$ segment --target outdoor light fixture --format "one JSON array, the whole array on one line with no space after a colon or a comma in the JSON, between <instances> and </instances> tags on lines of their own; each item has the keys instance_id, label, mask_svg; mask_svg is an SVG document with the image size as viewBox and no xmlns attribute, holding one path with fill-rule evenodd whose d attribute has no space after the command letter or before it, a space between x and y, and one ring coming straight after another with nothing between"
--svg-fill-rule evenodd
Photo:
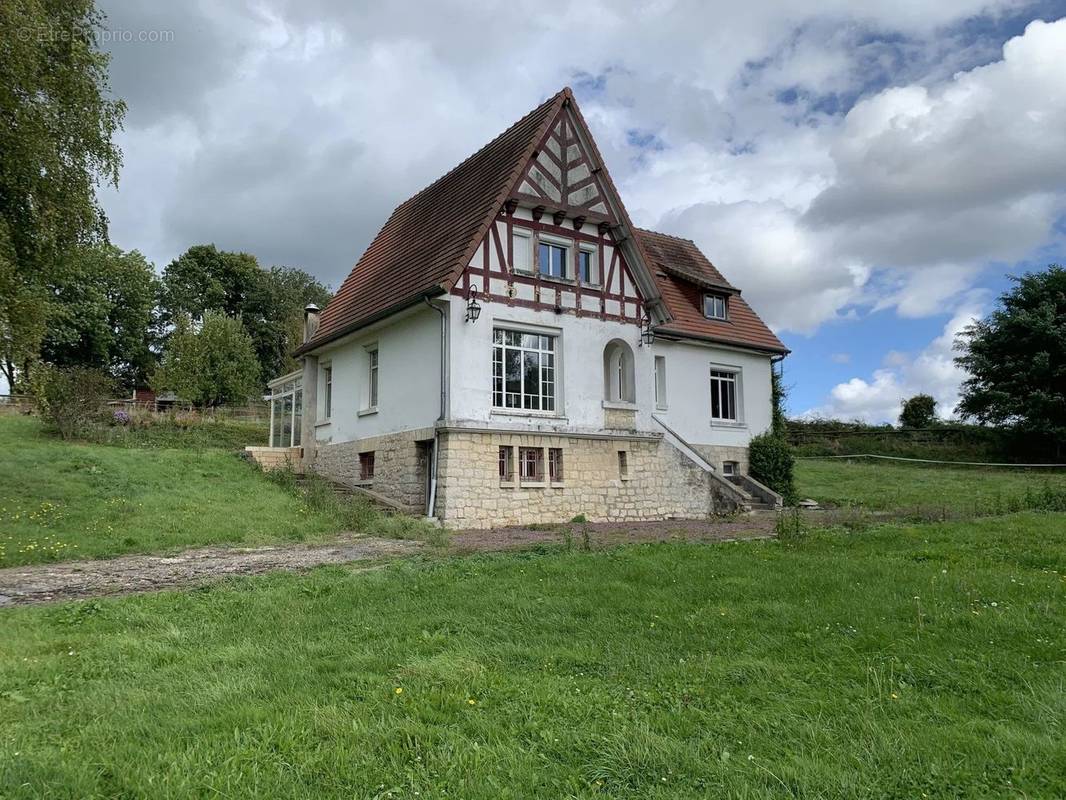
<instances>
[{"instance_id":1,"label":"outdoor light fixture","mask_svg":"<svg viewBox=\"0 0 1066 800\"><path fill-rule=\"evenodd\" d=\"M654 342L655 336L650 317L646 317L642 326L640 336L642 345L650 345Z\"/></svg>"},{"instance_id":2,"label":"outdoor light fixture","mask_svg":"<svg viewBox=\"0 0 1066 800\"><path fill-rule=\"evenodd\" d=\"M476 322L479 317L481 311L481 307L477 300L477 291L472 289L469 295L465 318L467 322Z\"/></svg>"}]
</instances>

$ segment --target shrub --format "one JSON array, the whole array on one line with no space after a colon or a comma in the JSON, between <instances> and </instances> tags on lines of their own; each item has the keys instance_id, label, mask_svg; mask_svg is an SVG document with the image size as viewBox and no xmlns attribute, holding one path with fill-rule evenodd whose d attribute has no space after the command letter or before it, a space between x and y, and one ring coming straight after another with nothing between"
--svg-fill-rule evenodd
<instances>
[{"instance_id":1,"label":"shrub","mask_svg":"<svg viewBox=\"0 0 1066 800\"><path fill-rule=\"evenodd\" d=\"M39 412L43 420L55 427L65 440L86 434L92 426L105 421L107 417L106 403L116 389L111 378L101 371L84 367L62 369L47 367L38 371L33 388Z\"/></svg>"},{"instance_id":2,"label":"shrub","mask_svg":"<svg viewBox=\"0 0 1066 800\"><path fill-rule=\"evenodd\" d=\"M899 418L900 425L905 428L928 428L936 422L936 410L937 402L933 397L927 394L918 394L904 401Z\"/></svg>"},{"instance_id":3,"label":"shrub","mask_svg":"<svg viewBox=\"0 0 1066 800\"><path fill-rule=\"evenodd\" d=\"M750 472L755 479L782 495L786 504L795 504L796 494L793 479L794 458L788 443L768 432L755 437L751 441L749 447Z\"/></svg>"}]
</instances>

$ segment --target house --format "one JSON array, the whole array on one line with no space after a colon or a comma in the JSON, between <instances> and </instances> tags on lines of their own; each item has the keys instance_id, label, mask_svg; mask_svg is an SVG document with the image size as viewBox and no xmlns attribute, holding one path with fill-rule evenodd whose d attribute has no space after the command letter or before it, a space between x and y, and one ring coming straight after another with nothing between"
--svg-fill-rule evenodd
<instances>
[{"instance_id":1,"label":"house","mask_svg":"<svg viewBox=\"0 0 1066 800\"><path fill-rule=\"evenodd\" d=\"M278 436L270 444L300 457L303 468L373 491L412 511L433 515L449 528L566 521L581 513L591 521L690 518L781 499L748 477L748 442L770 426L772 365L789 351L692 241L634 227L569 88L542 104L454 169L397 207L325 310L307 309L301 372L273 382Z\"/></svg>"}]
</instances>

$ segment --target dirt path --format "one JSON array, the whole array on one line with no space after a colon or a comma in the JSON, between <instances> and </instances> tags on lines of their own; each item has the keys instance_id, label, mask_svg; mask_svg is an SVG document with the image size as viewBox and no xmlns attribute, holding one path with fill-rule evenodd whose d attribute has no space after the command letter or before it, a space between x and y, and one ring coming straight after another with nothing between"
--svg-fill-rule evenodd
<instances>
[{"instance_id":1,"label":"dirt path","mask_svg":"<svg viewBox=\"0 0 1066 800\"><path fill-rule=\"evenodd\" d=\"M151 591L187 585L201 585L226 576L259 574L274 571L299 571L322 565L366 561L409 554L418 551L420 542L352 536L345 536L325 544L313 545L296 544L253 548L216 547L189 550L169 556L131 555L107 559L67 562L0 569L0 606L35 603Z\"/></svg>"},{"instance_id":2,"label":"dirt path","mask_svg":"<svg viewBox=\"0 0 1066 800\"><path fill-rule=\"evenodd\" d=\"M0 607L152 591L168 588L203 585L227 576L260 574L275 571L299 571L322 565L379 560L413 554L424 546L419 542L385 539L349 534L323 544L295 544L253 548L215 547L190 550L169 556L131 555L107 559L78 561L0 569ZM675 540L714 541L771 537L773 533L776 514L755 514L721 521L672 521L633 523L566 524L537 527L458 531L450 534L447 551L456 554L519 549L570 543L575 547L603 548L628 543Z\"/></svg>"}]
</instances>

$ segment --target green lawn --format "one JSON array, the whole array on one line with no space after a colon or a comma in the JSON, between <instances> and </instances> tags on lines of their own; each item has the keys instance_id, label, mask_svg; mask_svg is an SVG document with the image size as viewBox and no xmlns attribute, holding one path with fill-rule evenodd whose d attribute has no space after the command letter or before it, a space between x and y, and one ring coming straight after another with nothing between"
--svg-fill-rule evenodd
<instances>
[{"instance_id":1,"label":"green lawn","mask_svg":"<svg viewBox=\"0 0 1066 800\"><path fill-rule=\"evenodd\" d=\"M1058 509L1066 508L1066 470L1042 470L957 468L901 464L881 461L799 460L796 464L796 483L799 496L839 506L862 506L872 510L920 511L933 513L943 510L960 514L1003 513L1042 504L1050 490L1052 506Z\"/></svg>"},{"instance_id":2,"label":"green lawn","mask_svg":"<svg viewBox=\"0 0 1066 800\"><path fill-rule=\"evenodd\" d=\"M1066 582L1066 514L1022 514L967 523L881 528L859 535L816 533L800 539L711 545L661 544L587 553L560 551L404 562L358 574L338 568L231 581L210 589L0 612L0 796L7 798L141 797L552 798L1006 797L1049 798L1066 796Z\"/></svg>"},{"instance_id":3,"label":"green lawn","mask_svg":"<svg viewBox=\"0 0 1066 800\"><path fill-rule=\"evenodd\" d=\"M340 527L336 515L305 507L293 494L272 483L236 457L234 452L217 449L137 449L65 442L43 432L37 419L0 415L0 566L161 550L219 543L255 543L309 537L336 531Z\"/></svg>"}]
</instances>

